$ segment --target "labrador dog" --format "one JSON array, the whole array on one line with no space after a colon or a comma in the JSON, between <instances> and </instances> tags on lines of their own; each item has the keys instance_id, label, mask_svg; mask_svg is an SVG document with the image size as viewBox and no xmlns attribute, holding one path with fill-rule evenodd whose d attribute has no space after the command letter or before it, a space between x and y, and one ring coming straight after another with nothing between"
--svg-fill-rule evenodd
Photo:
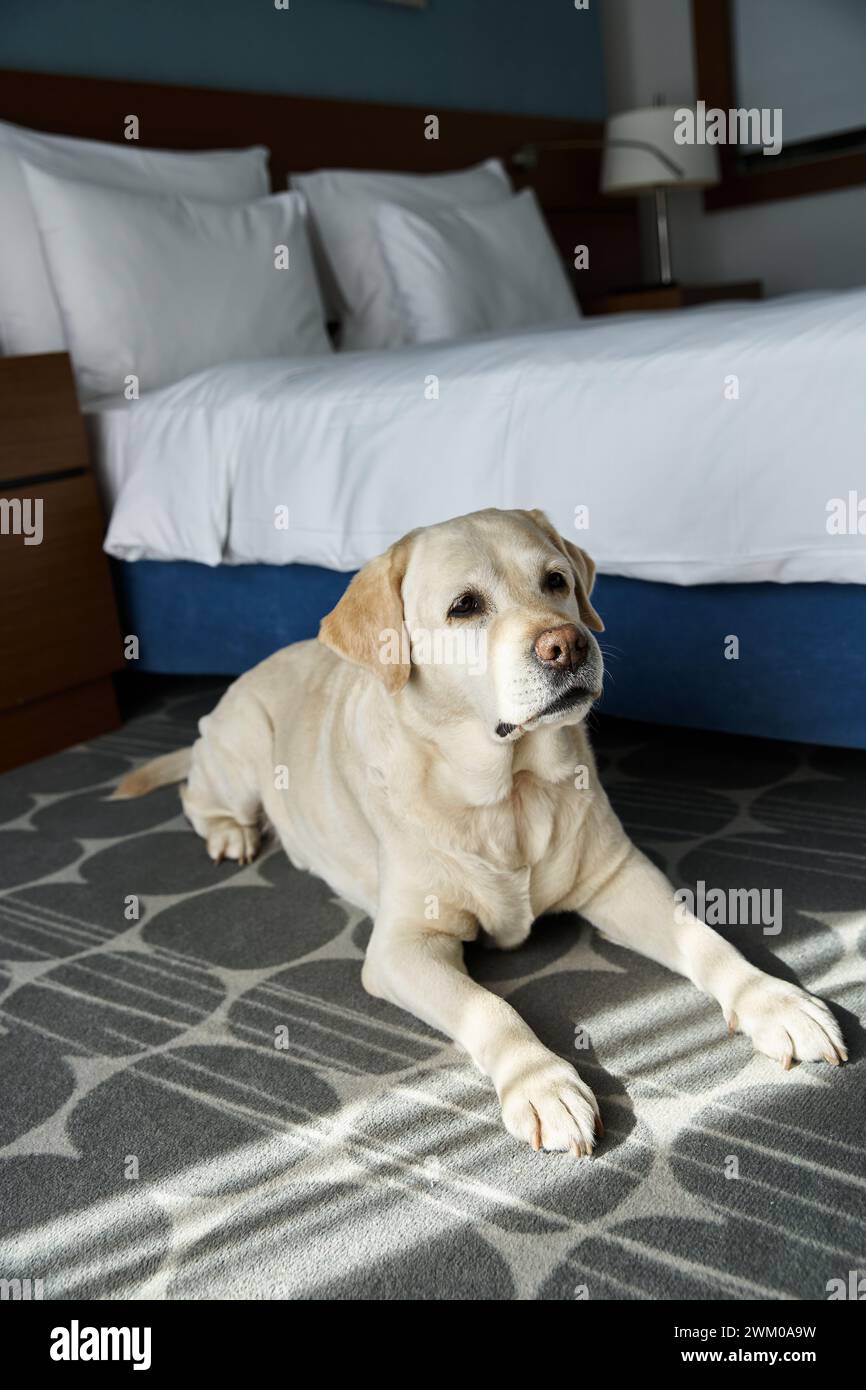
<instances>
[{"instance_id":1,"label":"labrador dog","mask_svg":"<svg viewBox=\"0 0 866 1390\"><path fill-rule=\"evenodd\" d=\"M589 1156L602 1129L597 1100L572 1065L545 1047L510 1005L469 978L462 947L483 932L493 945L511 950L525 941L536 918L552 911L579 913L608 938L680 973L717 1001L728 1024L787 1069L795 1059L837 1064L848 1059L837 1022L823 1002L749 964L734 947L677 903L667 878L629 841L599 781L583 722L602 689L601 621L591 602L594 564L583 551L557 534L542 512L488 509L411 533L363 568L321 626L319 637L281 650L235 682L202 724L193 749L167 755L125 777L115 795L122 799L183 778L183 810L215 859L249 861L258 851L263 823L270 823L294 865L315 873L375 921L361 976L367 991L417 1016L460 1043L496 1087L506 1129L533 1148Z\"/></svg>"}]
</instances>

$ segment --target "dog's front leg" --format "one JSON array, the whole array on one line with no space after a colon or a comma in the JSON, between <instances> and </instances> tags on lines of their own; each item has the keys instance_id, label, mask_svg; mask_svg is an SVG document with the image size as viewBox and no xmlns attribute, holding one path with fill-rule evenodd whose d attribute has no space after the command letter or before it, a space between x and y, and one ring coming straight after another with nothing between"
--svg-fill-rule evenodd
<instances>
[{"instance_id":1,"label":"dog's front leg","mask_svg":"<svg viewBox=\"0 0 866 1390\"><path fill-rule=\"evenodd\" d=\"M478 929L468 913L443 911L435 923L420 922L393 906L378 915L363 969L363 982L369 993L398 1005L460 1043L496 1087L506 1127L514 1137L538 1149L570 1151L577 1156L588 1155L602 1130L596 1099L572 1066L544 1046L510 1005L468 977L463 957L463 941L473 939Z\"/></svg>"},{"instance_id":2,"label":"dog's front leg","mask_svg":"<svg viewBox=\"0 0 866 1390\"><path fill-rule=\"evenodd\" d=\"M838 1062L848 1060L839 1026L826 1004L797 987L753 967L727 940L676 903L673 889L663 874L622 834L614 853L606 855L606 862L582 878L577 890L560 906L580 912L611 941L636 951L689 978L697 987L718 1000L731 1031L741 1030L751 1038L755 1047L788 1068L793 1060Z\"/></svg>"}]
</instances>

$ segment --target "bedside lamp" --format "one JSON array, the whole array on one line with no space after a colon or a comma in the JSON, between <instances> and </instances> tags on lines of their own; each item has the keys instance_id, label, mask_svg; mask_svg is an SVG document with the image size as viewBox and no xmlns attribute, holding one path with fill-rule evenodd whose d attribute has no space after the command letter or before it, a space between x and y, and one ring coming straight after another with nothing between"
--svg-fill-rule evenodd
<instances>
[{"instance_id":1,"label":"bedside lamp","mask_svg":"<svg viewBox=\"0 0 866 1390\"><path fill-rule=\"evenodd\" d=\"M653 192L655 196L658 243L660 283L665 286L673 285L668 221L667 192L669 188L693 189L706 187L719 182L718 154L715 145L677 144L674 138L676 112L685 109L681 106L656 105L609 117L606 126L601 181L601 192L614 195L631 195Z\"/></svg>"}]
</instances>

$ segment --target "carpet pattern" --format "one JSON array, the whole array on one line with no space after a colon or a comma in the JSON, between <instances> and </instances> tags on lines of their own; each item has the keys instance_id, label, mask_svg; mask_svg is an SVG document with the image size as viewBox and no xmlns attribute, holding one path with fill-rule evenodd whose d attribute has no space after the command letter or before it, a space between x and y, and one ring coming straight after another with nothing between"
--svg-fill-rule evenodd
<instances>
[{"instance_id":1,"label":"carpet pattern","mask_svg":"<svg viewBox=\"0 0 866 1390\"><path fill-rule=\"evenodd\" d=\"M636 841L680 884L783 889L784 920L777 936L750 925L722 928L753 961L826 997L842 1022L852 1059L844 1069L797 1065L788 1074L727 1033L718 1007L675 976L594 936L576 917L545 918L516 954L471 949L471 973L511 1001L547 1044L574 1061L599 1098L608 1135L591 1160L530 1153L503 1130L493 1090L456 1047L411 1017L363 993L359 970L370 923L317 880L293 869L273 844L253 866L213 865L181 814L174 787L126 804L104 798L134 763L192 741L196 720L216 703L213 690L181 688L111 735L0 778L0 1279L42 1279L44 1298L543 1299L826 1299L828 1282L866 1269L866 1080L862 1022L866 1013L866 754L802 748L602 722L594 741L611 798Z\"/></svg>"}]
</instances>

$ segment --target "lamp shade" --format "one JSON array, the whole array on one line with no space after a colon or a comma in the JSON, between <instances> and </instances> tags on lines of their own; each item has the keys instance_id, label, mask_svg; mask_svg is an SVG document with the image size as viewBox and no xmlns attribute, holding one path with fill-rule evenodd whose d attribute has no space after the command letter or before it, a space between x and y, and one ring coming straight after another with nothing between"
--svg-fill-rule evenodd
<instances>
[{"instance_id":1,"label":"lamp shade","mask_svg":"<svg viewBox=\"0 0 866 1390\"><path fill-rule=\"evenodd\" d=\"M715 146L704 144L677 144L673 135L679 124L676 113L688 109L681 106L651 106L608 117L605 134L605 148L602 163L601 190L610 194L633 194L664 187L695 188L705 187L719 182L718 154Z\"/></svg>"}]
</instances>

